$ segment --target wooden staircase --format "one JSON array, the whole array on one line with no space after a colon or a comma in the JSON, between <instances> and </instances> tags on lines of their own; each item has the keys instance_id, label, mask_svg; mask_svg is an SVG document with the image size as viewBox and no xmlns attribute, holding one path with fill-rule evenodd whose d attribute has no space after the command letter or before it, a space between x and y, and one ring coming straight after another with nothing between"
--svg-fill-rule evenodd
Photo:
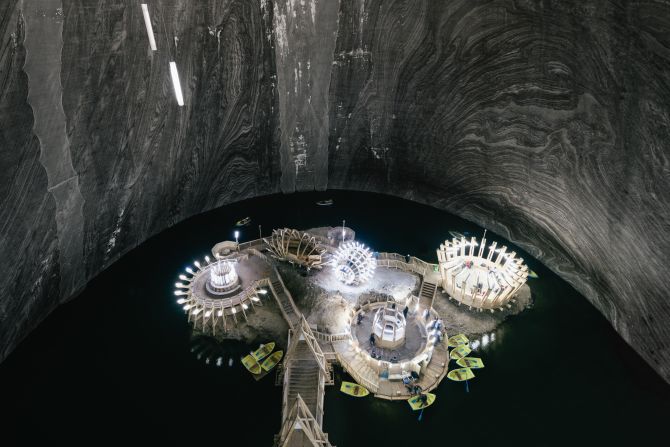
<instances>
[{"instance_id":1,"label":"wooden staircase","mask_svg":"<svg viewBox=\"0 0 670 447\"><path fill-rule=\"evenodd\" d=\"M419 301L421 309L428 309L432 308L434 298L436 294L437 288L437 284L424 279L421 286L419 296L420 301Z\"/></svg>"},{"instance_id":2,"label":"wooden staircase","mask_svg":"<svg viewBox=\"0 0 670 447\"><path fill-rule=\"evenodd\" d=\"M292 406L297 396L300 395L308 408L321 426L322 411L319 411L319 400L323 400L321 393L320 379L322 379L322 373L316 360L306 342L302 340L298 342L287 367L285 364L286 370L284 380L284 384L285 402L288 407Z\"/></svg>"},{"instance_id":3,"label":"wooden staircase","mask_svg":"<svg viewBox=\"0 0 670 447\"><path fill-rule=\"evenodd\" d=\"M270 279L270 291L275 298L284 317L290 326L287 351L282 364L278 366L275 383L283 383L282 422L282 430L275 438L275 445L292 447L313 446L331 447L326 434L322 430L325 385L334 383L332 369L328 363L316 337L303 315L297 308L289 292L286 288L276 268L275 277Z\"/></svg>"},{"instance_id":4,"label":"wooden staircase","mask_svg":"<svg viewBox=\"0 0 670 447\"><path fill-rule=\"evenodd\" d=\"M333 447L329 442L327 434L323 432L320 425L315 419L300 394L297 394L293 404L285 413L286 417L283 422L281 430L279 434L275 436L275 446L280 447Z\"/></svg>"},{"instance_id":5,"label":"wooden staircase","mask_svg":"<svg viewBox=\"0 0 670 447\"><path fill-rule=\"evenodd\" d=\"M292 328L300 321L300 315L289 293L286 289L280 277L278 275L277 278L271 280L270 288L277 302L284 317Z\"/></svg>"}]
</instances>

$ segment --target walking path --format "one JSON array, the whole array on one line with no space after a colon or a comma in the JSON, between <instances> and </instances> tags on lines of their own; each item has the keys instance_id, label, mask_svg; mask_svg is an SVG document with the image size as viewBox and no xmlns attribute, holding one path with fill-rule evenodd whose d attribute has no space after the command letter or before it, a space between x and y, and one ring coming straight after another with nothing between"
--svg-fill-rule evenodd
<instances>
[{"instance_id":1,"label":"walking path","mask_svg":"<svg viewBox=\"0 0 670 447\"><path fill-rule=\"evenodd\" d=\"M353 344L351 330L340 334L325 334L313 330L295 304L277 269L273 267L268 278L263 279L289 326L288 346L283 363L278 370L278 382L283 384L282 428L275 438L275 445L295 447L308 446L331 447L328 437L322 430L325 385L332 384L332 364L337 363L362 385L377 397L390 400L406 400L411 396L401 380L382 379L378 370L371 367L367 353ZM393 253L379 253L377 263L379 267L393 268L417 274L422 278L419 296L415 298L419 306L414 311L423 314L426 309L431 317L435 315L432 307L439 282L439 274L434 266L417 258L409 258ZM435 344L421 371L417 384L426 392L436 388L448 371L449 353L446 338ZM240 249L247 249L261 256L262 240L240 244Z\"/></svg>"}]
</instances>

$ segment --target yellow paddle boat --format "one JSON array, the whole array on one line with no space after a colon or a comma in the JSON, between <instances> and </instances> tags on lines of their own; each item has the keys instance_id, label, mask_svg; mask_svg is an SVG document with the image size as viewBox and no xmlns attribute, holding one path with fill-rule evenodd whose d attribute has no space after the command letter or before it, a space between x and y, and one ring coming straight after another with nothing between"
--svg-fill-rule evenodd
<instances>
[{"instance_id":1,"label":"yellow paddle boat","mask_svg":"<svg viewBox=\"0 0 670 447\"><path fill-rule=\"evenodd\" d=\"M275 346L275 342L270 342L272 343L265 344L261 344L259 348L251 354L257 361L260 361L272 352Z\"/></svg>"},{"instance_id":2,"label":"yellow paddle boat","mask_svg":"<svg viewBox=\"0 0 670 447\"><path fill-rule=\"evenodd\" d=\"M436 398L435 394L429 393L424 393L425 396L427 396L427 401L425 404L423 403L420 395L415 396L407 400L412 409L416 411L429 406L433 404Z\"/></svg>"},{"instance_id":3,"label":"yellow paddle boat","mask_svg":"<svg viewBox=\"0 0 670 447\"><path fill-rule=\"evenodd\" d=\"M341 385L340 391L351 396L358 397L363 397L368 395L369 391L364 387L358 384L350 382L343 381Z\"/></svg>"},{"instance_id":4,"label":"yellow paddle boat","mask_svg":"<svg viewBox=\"0 0 670 447\"><path fill-rule=\"evenodd\" d=\"M284 351L280 350L273 353L264 360L261 364L262 369L266 371L269 371L273 369L276 365L282 359L283 355L283 352Z\"/></svg>"},{"instance_id":5,"label":"yellow paddle boat","mask_svg":"<svg viewBox=\"0 0 670 447\"><path fill-rule=\"evenodd\" d=\"M457 381L462 381L469 380L475 377L475 376L471 369L466 367L467 368L461 368L450 371L447 376L450 380Z\"/></svg>"},{"instance_id":6,"label":"yellow paddle boat","mask_svg":"<svg viewBox=\"0 0 670 447\"><path fill-rule=\"evenodd\" d=\"M451 359L457 360L466 357L469 353L470 355L471 350L468 345L459 345L451 350L450 355Z\"/></svg>"},{"instance_id":7,"label":"yellow paddle boat","mask_svg":"<svg viewBox=\"0 0 670 447\"><path fill-rule=\"evenodd\" d=\"M449 347L454 347L462 345L465 345L469 343L469 339L463 334L458 334L449 338L448 341Z\"/></svg>"},{"instance_id":8,"label":"yellow paddle boat","mask_svg":"<svg viewBox=\"0 0 670 447\"><path fill-rule=\"evenodd\" d=\"M252 373L253 374L260 374L261 372L261 367L256 359L250 354L242 358L242 363L248 371Z\"/></svg>"},{"instance_id":9,"label":"yellow paddle boat","mask_svg":"<svg viewBox=\"0 0 670 447\"><path fill-rule=\"evenodd\" d=\"M484 368L484 364L482 360L479 358L470 357L467 357L459 359L456 362L459 366L464 367L475 369L479 369Z\"/></svg>"}]
</instances>

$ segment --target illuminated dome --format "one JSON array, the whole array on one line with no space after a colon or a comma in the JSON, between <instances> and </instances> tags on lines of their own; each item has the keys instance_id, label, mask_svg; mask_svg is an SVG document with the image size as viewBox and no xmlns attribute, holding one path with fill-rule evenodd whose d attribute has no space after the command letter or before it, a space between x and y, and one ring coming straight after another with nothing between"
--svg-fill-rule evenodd
<instances>
[{"instance_id":1,"label":"illuminated dome","mask_svg":"<svg viewBox=\"0 0 670 447\"><path fill-rule=\"evenodd\" d=\"M239 279L234 266L236 260L225 259L227 260L219 260L211 264L209 270L209 279L206 284L206 287L209 292L215 294L223 294L228 293L232 290L239 288Z\"/></svg>"},{"instance_id":2,"label":"illuminated dome","mask_svg":"<svg viewBox=\"0 0 670 447\"><path fill-rule=\"evenodd\" d=\"M375 337L376 346L393 349L404 344L405 338L405 334L406 320L399 306L392 302L387 302L385 306L378 309L374 317L373 328L373 333Z\"/></svg>"},{"instance_id":3,"label":"illuminated dome","mask_svg":"<svg viewBox=\"0 0 670 447\"><path fill-rule=\"evenodd\" d=\"M261 258L238 252L231 253L219 248L231 245L227 243L219 243L213 249L216 259L205 256L204 262L194 261L193 266L185 267L185 273L180 274L174 293L178 298L177 302L188 315L188 320L196 329L204 334L216 335L227 331L241 319L246 321L248 314L256 305L260 305L260 296L267 294L267 290L263 287L268 284L267 280L260 280L249 273L266 263Z\"/></svg>"},{"instance_id":4,"label":"illuminated dome","mask_svg":"<svg viewBox=\"0 0 670 447\"><path fill-rule=\"evenodd\" d=\"M370 249L360 243L353 241L348 241L341 244L335 254L333 263L336 271L337 278L346 285L359 285L364 283L372 277L376 268L376 262Z\"/></svg>"},{"instance_id":5,"label":"illuminated dome","mask_svg":"<svg viewBox=\"0 0 670 447\"><path fill-rule=\"evenodd\" d=\"M507 247L496 248L498 243L493 242L486 253L486 238L482 238L481 245L473 236L469 241L462 237L453 239L442 244L437 252L443 289L454 299L473 308L484 309L501 309L514 295L527 280L528 269L521 258L517 258L515 252L506 253Z\"/></svg>"}]
</instances>

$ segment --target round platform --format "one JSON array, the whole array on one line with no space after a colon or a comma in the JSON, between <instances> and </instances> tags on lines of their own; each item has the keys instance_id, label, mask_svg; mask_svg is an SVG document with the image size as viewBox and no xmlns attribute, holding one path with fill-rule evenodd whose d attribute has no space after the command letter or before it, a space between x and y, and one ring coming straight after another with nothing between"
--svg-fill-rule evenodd
<instances>
[{"instance_id":1,"label":"round platform","mask_svg":"<svg viewBox=\"0 0 670 447\"><path fill-rule=\"evenodd\" d=\"M251 285L255 280L259 279L254 267L248 257L240 257L235 265L235 270L238 277L238 281L235 287L222 293L212 293L208 285L210 274L211 264L206 266L196 273L191 285L191 292L196 300L201 299L224 299L234 296Z\"/></svg>"},{"instance_id":2,"label":"round platform","mask_svg":"<svg viewBox=\"0 0 670 447\"><path fill-rule=\"evenodd\" d=\"M370 335L372 334L373 319L376 312L385 306L385 302L378 302L369 304L363 308L353 317L351 331L353 338L358 342L358 346L372 358L392 363L401 363L410 361L425 350L427 341L427 334L423 320L420 315L410 312L408 314L406 320L404 343L392 349L371 345ZM358 315L364 311L364 317L357 325ZM402 309L402 305L398 306Z\"/></svg>"}]
</instances>

